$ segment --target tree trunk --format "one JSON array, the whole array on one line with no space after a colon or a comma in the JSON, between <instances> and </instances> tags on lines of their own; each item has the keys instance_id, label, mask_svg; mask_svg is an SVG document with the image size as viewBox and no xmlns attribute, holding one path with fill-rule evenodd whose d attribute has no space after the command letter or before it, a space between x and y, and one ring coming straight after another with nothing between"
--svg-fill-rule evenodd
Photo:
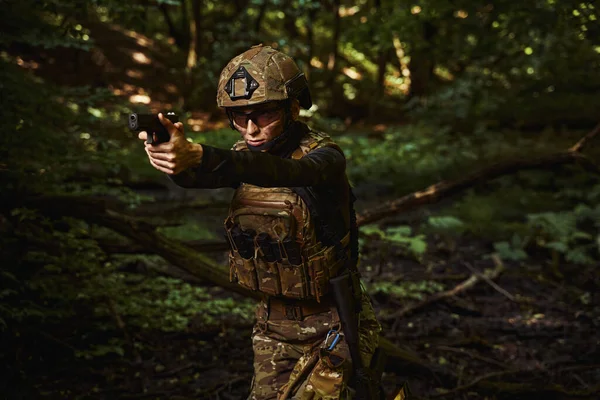
<instances>
[{"instance_id":1,"label":"tree trunk","mask_svg":"<svg viewBox=\"0 0 600 400\"><path fill-rule=\"evenodd\" d=\"M335 79L337 62L339 41L341 26L341 21L339 13L339 9L341 4L341 0L334 0L332 10L334 20L333 23L333 34L331 51L329 57L327 68L330 72L330 75L328 81L328 86L331 87Z\"/></svg>"},{"instance_id":2,"label":"tree trunk","mask_svg":"<svg viewBox=\"0 0 600 400\"><path fill-rule=\"evenodd\" d=\"M294 0L287 0L285 4L285 8L287 11L284 17L284 30L288 33L289 37L289 42L293 43L299 39L300 34L296 25L296 17L293 10Z\"/></svg>"},{"instance_id":3,"label":"tree trunk","mask_svg":"<svg viewBox=\"0 0 600 400\"><path fill-rule=\"evenodd\" d=\"M143 27L142 31L145 35L149 35L149 26L148 21L149 23L149 18L150 0L143 0L143 10L141 16Z\"/></svg>"},{"instance_id":4,"label":"tree trunk","mask_svg":"<svg viewBox=\"0 0 600 400\"><path fill-rule=\"evenodd\" d=\"M411 60L409 64L409 68L411 75L411 84L408 98L426 96L429 92L429 88L434 69L434 60L432 54L432 47L431 42L437 33L437 29L432 23L425 21L422 26L422 39L418 43L413 43L413 49L411 52Z\"/></svg>"},{"instance_id":5,"label":"tree trunk","mask_svg":"<svg viewBox=\"0 0 600 400\"><path fill-rule=\"evenodd\" d=\"M187 60L187 70L190 71L196 66L200 57L203 53L202 26L202 15L201 11L202 5L202 0L192 0L192 16L189 21L189 29L190 43Z\"/></svg>"},{"instance_id":6,"label":"tree trunk","mask_svg":"<svg viewBox=\"0 0 600 400\"><path fill-rule=\"evenodd\" d=\"M385 71L389 53L385 48L385 40L379 35L380 44L378 42L377 61L378 68L377 73L376 87L375 94L371 98L369 104L369 118L372 119L376 117L377 109L378 105L384 94L385 76ZM381 0L375 0L374 4L376 15L381 19L382 15Z\"/></svg>"},{"instance_id":7,"label":"tree trunk","mask_svg":"<svg viewBox=\"0 0 600 400\"><path fill-rule=\"evenodd\" d=\"M307 63L305 73L310 85L310 77L312 69L311 62L314 55L314 31L313 26L318 10L317 8L309 6L308 16L307 31L308 52L307 57Z\"/></svg>"},{"instance_id":8,"label":"tree trunk","mask_svg":"<svg viewBox=\"0 0 600 400\"><path fill-rule=\"evenodd\" d=\"M268 0L263 0L262 4L260 6L258 15L255 21L254 27L254 31L257 38L258 38L260 32L261 24L267 9L268 4Z\"/></svg>"},{"instance_id":9,"label":"tree trunk","mask_svg":"<svg viewBox=\"0 0 600 400\"><path fill-rule=\"evenodd\" d=\"M344 102L344 95L340 88L337 88L335 84L335 79L337 75L337 66L339 42L341 27L341 21L339 13L340 10L341 0L333 0L331 11L333 19L333 36L327 64L327 77L325 81L325 90L329 89L330 96L329 107L330 112L334 110L336 105Z\"/></svg>"},{"instance_id":10,"label":"tree trunk","mask_svg":"<svg viewBox=\"0 0 600 400\"><path fill-rule=\"evenodd\" d=\"M168 10L168 6L163 3L158 6L164 17L166 23L168 27L169 34L175 41L176 46L182 50L187 51L187 47L189 42L187 34L183 34L176 28L172 18ZM185 0L182 0L182 7L185 11ZM186 33L186 30L182 31Z\"/></svg>"},{"instance_id":11,"label":"tree trunk","mask_svg":"<svg viewBox=\"0 0 600 400\"><path fill-rule=\"evenodd\" d=\"M247 7L248 9L249 0L234 0L236 16L237 15L239 17L243 15L246 15Z\"/></svg>"},{"instance_id":12,"label":"tree trunk","mask_svg":"<svg viewBox=\"0 0 600 400\"><path fill-rule=\"evenodd\" d=\"M184 45L181 49L187 53L189 50L190 43L192 39L190 32L190 20L188 12L188 7L187 0L180 0L181 5L180 6L181 10L180 31L185 41Z\"/></svg>"}]
</instances>

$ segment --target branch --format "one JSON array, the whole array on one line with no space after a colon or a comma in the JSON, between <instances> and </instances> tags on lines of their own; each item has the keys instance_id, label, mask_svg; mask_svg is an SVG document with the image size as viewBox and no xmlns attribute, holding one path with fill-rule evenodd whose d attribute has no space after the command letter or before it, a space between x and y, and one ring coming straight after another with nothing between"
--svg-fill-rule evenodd
<instances>
[{"instance_id":1,"label":"branch","mask_svg":"<svg viewBox=\"0 0 600 400\"><path fill-rule=\"evenodd\" d=\"M407 306L400 310L382 319L389 320L393 320L401 318L413 312L440 300L450 297L452 297L466 290L471 288L481 280L495 279L504 269L504 265L500 262L496 262L496 267L492 270L488 270L482 274L478 273L475 273L466 280L454 287L453 289L435 294L420 302Z\"/></svg>"},{"instance_id":2,"label":"branch","mask_svg":"<svg viewBox=\"0 0 600 400\"><path fill-rule=\"evenodd\" d=\"M478 277L484 280L490 286L513 302L516 301L515 297L507 291L494 282L491 278L484 274L482 274L467 262L463 264L473 273ZM494 262L498 265L502 263L501 259L496 255L494 255Z\"/></svg>"},{"instance_id":3,"label":"branch","mask_svg":"<svg viewBox=\"0 0 600 400\"><path fill-rule=\"evenodd\" d=\"M569 149L569 151L574 152L581 152L582 148L591 140L597 135L600 133L600 122L596 127L585 136L581 139L573 146Z\"/></svg>"},{"instance_id":4,"label":"branch","mask_svg":"<svg viewBox=\"0 0 600 400\"><path fill-rule=\"evenodd\" d=\"M426 189L409 194L391 202L387 202L373 209L368 210L357 216L358 226L372 223L388 216L414 209L420 206L435 203L444 198L455 194L485 181L491 180L501 176L514 173L522 170L546 168L562 164L577 163L589 171L600 174L600 167L580 152L586 144L600 132L600 123L595 128L571 148L565 151L528 160L519 159L497 163L460 179L452 181L442 181L430 186Z\"/></svg>"}]
</instances>

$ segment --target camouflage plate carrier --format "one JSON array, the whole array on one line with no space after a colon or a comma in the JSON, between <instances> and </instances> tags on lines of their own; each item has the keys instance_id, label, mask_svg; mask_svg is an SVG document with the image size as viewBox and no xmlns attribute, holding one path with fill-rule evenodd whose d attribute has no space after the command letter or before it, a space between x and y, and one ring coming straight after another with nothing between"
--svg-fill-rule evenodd
<instances>
[{"instance_id":1,"label":"camouflage plate carrier","mask_svg":"<svg viewBox=\"0 0 600 400\"><path fill-rule=\"evenodd\" d=\"M317 240L315 223L311 219L309 210L305 202L292 189L285 187L265 188L243 183L235 192L225 224L225 228L231 245L230 260L231 279L248 289L270 295L302 300L311 299L318 301L329 292L329 279L338 275L345 263L337 256L333 246L325 246ZM301 140L299 147L292 154L292 159L299 159L312 150L323 147L338 147L326 134L310 131ZM248 151L245 141L238 141L232 149L238 151ZM342 240L342 245L346 250L349 258L349 232Z\"/></svg>"}]
</instances>

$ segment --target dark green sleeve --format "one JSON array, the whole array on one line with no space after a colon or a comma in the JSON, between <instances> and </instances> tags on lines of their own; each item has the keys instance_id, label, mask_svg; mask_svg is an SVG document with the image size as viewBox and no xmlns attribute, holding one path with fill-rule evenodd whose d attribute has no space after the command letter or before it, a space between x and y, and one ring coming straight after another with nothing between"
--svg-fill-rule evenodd
<instances>
[{"instance_id":1,"label":"dark green sleeve","mask_svg":"<svg viewBox=\"0 0 600 400\"><path fill-rule=\"evenodd\" d=\"M337 182L344 178L346 162L342 153L335 148L327 147L317 149L298 160L282 158L268 153L258 152L225 150L203 145L204 152L201 164L172 177L173 181L180 186L188 188L203 188L236 187L242 182L264 187L278 187L317 186Z\"/></svg>"}]
</instances>

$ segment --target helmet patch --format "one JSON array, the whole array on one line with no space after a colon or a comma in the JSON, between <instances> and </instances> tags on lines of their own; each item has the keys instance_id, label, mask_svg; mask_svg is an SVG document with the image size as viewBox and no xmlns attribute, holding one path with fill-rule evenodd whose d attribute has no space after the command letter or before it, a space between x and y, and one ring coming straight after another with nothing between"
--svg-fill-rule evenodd
<instances>
[{"instance_id":1,"label":"helmet patch","mask_svg":"<svg viewBox=\"0 0 600 400\"><path fill-rule=\"evenodd\" d=\"M259 83L249 73L244 66L240 66L231 77L226 84L224 88L225 91L229 96L231 100L246 99L250 99L254 91L259 87Z\"/></svg>"}]
</instances>

